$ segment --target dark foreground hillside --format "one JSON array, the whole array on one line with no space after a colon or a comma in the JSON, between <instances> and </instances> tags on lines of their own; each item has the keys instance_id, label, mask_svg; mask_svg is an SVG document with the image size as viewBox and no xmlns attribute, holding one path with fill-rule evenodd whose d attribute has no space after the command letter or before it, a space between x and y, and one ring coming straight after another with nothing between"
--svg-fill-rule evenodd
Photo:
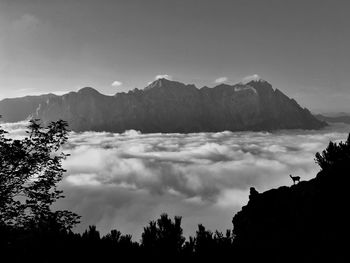
<instances>
[{"instance_id":1,"label":"dark foreground hillside","mask_svg":"<svg viewBox=\"0 0 350 263\"><path fill-rule=\"evenodd\" d=\"M349 245L349 205L348 201L350 168L350 137L346 143L342 143L338 146L332 143L328 147L321 155L317 153L316 160L322 169L315 178L309 181L303 181L291 187L282 187L270 190L260 194L252 187L248 204L234 216L233 220L235 239L235 251L239 253L240 257L251 260L256 259L266 259L279 262L285 261L306 262L345 262L345 257L349 259L348 249Z\"/></svg>"},{"instance_id":2,"label":"dark foreground hillside","mask_svg":"<svg viewBox=\"0 0 350 263\"><path fill-rule=\"evenodd\" d=\"M155 221L151 221L145 227L140 241L135 243L130 235L125 235L115 230L102 237L96 228L92 226L82 234L72 233L71 228L80 217L68 211L51 211L48 206L62 195L55 187L55 183L59 181L64 171L59 164L61 160L50 155L49 146L55 151L56 146L66 142L66 134L64 122L53 123L48 130L42 130L35 122L30 126L32 138L22 141L13 141L4 139L4 131L0 130L0 241L0 262L7 262L173 262L229 261L234 262L349 262L349 215L348 193L350 170L350 136L345 143L330 143L326 150L317 154L315 159L322 169L313 180L297 183L289 188L285 186L260 193L252 187L248 204L233 217L233 231L229 230L225 233L208 231L204 226L199 225L195 235L186 240L183 235L181 224L181 217L170 218L165 214ZM21 194L27 194L29 202L19 203L18 199L12 200L10 191L23 187L14 180L9 180L5 175L19 179L23 173L30 173L31 170L49 172L31 185L25 184ZM17 184L16 188L10 187Z\"/></svg>"}]
</instances>

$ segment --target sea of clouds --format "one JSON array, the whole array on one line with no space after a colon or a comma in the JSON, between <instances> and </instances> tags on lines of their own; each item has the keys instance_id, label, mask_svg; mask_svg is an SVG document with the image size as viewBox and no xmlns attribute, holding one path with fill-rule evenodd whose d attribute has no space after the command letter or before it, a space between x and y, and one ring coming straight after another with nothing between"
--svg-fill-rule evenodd
<instances>
[{"instance_id":1,"label":"sea of clouds","mask_svg":"<svg viewBox=\"0 0 350 263\"><path fill-rule=\"evenodd\" d=\"M80 232L94 223L103 234L114 228L126 233L133 234L135 240L139 239L144 227L149 221L157 218L161 213L165 212L172 216L177 215L183 216L183 227L186 235L194 235L198 222L213 230L232 229L232 217L248 201L249 189L252 185L259 191L264 191L274 187L293 184L288 174L299 175L304 181L314 177L319 170L314 160L315 153L324 149L330 140L335 141L345 140L350 129L348 125L336 124L319 131L305 131L301 130L269 132L231 132L180 134L144 134L131 130L122 134L101 132L71 133L69 141L64 147L64 152L72 154L64 163L64 167L67 171L61 185L66 197L58 202L56 207L71 210L82 216L82 223L75 229ZM10 132L10 136L17 138L24 136L27 122L10 124L0 124L2 128Z\"/></svg>"}]
</instances>

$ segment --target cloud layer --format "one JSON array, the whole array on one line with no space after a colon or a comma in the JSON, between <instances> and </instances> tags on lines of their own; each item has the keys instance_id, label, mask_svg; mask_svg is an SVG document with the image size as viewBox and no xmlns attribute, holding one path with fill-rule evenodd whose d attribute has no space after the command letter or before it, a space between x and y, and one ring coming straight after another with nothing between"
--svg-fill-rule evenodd
<instances>
[{"instance_id":1,"label":"cloud layer","mask_svg":"<svg viewBox=\"0 0 350 263\"><path fill-rule=\"evenodd\" d=\"M123 83L119 81L115 80L115 81L112 82L114 83L110 84L114 87L118 87L122 85Z\"/></svg>"},{"instance_id":2,"label":"cloud layer","mask_svg":"<svg viewBox=\"0 0 350 263\"><path fill-rule=\"evenodd\" d=\"M222 83L227 81L229 79L226 77L222 77L215 79L215 81L213 82L218 83Z\"/></svg>"},{"instance_id":3,"label":"cloud layer","mask_svg":"<svg viewBox=\"0 0 350 263\"><path fill-rule=\"evenodd\" d=\"M185 134L142 134L136 131L128 131L122 134L88 132L71 134L70 139L64 150L72 155L65 161L64 166L68 171L61 185L67 198L61 200L57 206L73 210L82 216L82 222L77 231L85 229L89 224L95 224L103 233L115 227L125 233L132 233L137 240L142 232L142 228L150 220L157 218L162 212L183 216L185 234L193 234L199 222L210 228L223 230L231 227L232 216L247 202L249 187L254 186L260 191L292 183L288 174L299 175L304 180L314 177L319 169L314 162L314 153L323 150L330 140L344 140L350 126L336 125L321 131L283 131L274 133L256 132L244 132L234 133L230 132ZM1 125L6 129L12 131L13 136L20 136L23 131L23 123Z\"/></svg>"},{"instance_id":4,"label":"cloud layer","mask_svg":"<svg viewBox=\"0 0 350 263\"><path fill-rule=\"evenodd\" d=\"M167 74L159 74L161 75L156 75L155 78L155 80L162 79L162 78L170 80L172 80L172 76Z\"/></svg>"}]
</instances>

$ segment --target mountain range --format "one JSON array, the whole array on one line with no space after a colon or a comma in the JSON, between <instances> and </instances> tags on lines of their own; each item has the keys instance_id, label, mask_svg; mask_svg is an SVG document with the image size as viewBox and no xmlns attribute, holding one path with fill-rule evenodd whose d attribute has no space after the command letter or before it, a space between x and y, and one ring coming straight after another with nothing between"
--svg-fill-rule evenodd
<instances>
[{"instance_id":1,"label":"mountain range","mask_svg":"<svg viewBox=\"0 0 350 263\"><path fill-rule=\"evenodd\" d=\"M335 116L328 116L320 114L315 115L315 117L321 121L323 121L329 123L343 123L350 124L350 115L346 114L347 113L342 113L342 114Z\"/></svg>"},{"instance_id":2,"label":"mountain range","mask_svg":"<svg viewBox=\"0 0 350 263\"><path fill-rule=\"evenodd\" d=\"M264 80L254 80L247 83L240 83L233 85L221 84L212 88L207 87L197 88L193 85L188 85L175 81L171 81L163 78L155 81L142 90L137 89L127 92L118 93L113 96L103 95L93 88L87 87L76 92L72 92L59 96L52 94L0 100L0 113L4 122L15 122L31 118L41 119L44 124L60 119L66 120L73 131L96 131L121 132L132 129L146 133L161 132L167 133L216 132L227 130L231 131L293 129L319 129L327 125L324 121L316 119L309 110L300 106L295 100L290 98L278 89L273 89L271 84Z\"/></svg>"}]
</instances>

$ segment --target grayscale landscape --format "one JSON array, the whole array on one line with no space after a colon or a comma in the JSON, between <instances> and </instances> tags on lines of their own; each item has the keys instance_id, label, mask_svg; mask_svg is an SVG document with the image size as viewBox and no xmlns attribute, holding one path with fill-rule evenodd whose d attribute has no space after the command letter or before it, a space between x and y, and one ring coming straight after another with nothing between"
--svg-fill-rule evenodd
<instances>
[{"instance_id":1,"label":"grayscale landscape","mask_svg":"<svg viewBox=\"0 0 350 263\"><path fill-rule=\"evenodd\" d=\"M238 262L347 262L348 250L343 238L348 238L347 198L350 166L350 59L349 2L341 0L280 1L274 0L146 0L64 0L25 0L0 0L0 252L0 262L195 262L232 260Z\"/></svg>"}]
</instances>

